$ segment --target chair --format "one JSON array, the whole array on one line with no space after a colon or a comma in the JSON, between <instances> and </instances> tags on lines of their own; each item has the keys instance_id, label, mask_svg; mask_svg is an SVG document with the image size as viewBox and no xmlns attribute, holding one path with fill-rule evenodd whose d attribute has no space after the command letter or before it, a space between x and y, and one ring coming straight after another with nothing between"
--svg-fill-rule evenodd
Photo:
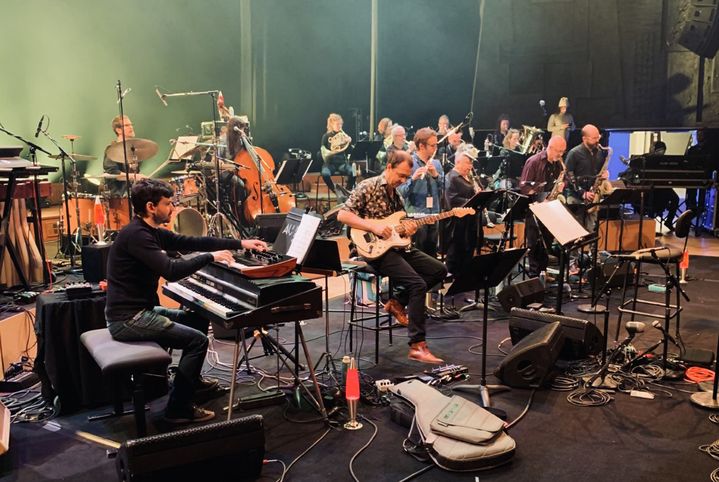
<instances>
[{"instance_id":1,"label":"chair","mask_svg":"<svg viewBox=\"0 0 719 482\"><path fill-rule=\"evenodd\" d=\"M142 437L146 435L145 404L145 397L143 385L143 379L146 373L158 370L166 371L171 361L171 356L155 342L142 341L132 342L123 342L114 340L107 328L84 332L81 336L81 341L100 368L103 376L112 378L113 384L113 412L96 416L88 417L89 421L97 420L134 413L137 435ZM122 392L122 383L129 378L131 383L134 410L125 411L123 407Z\"/></svg>"},{"instance_id":2,"label":"chair","mask_svg":"<svg viewBox=\"0 0 719 482\"><path fill-rule=\"evenodd\" d=\"M392 330L399 325L392 322L392 315L388 313L385 315L380 315L381 295L381 284L382 276L369 265L367 264L356 269L352 279L350 295L351 306L350 308L349 333L350 351L353 351L353 336L354 328L357 327L362 330L366 330L373 331L375 335L375 363L379 363L379 332L384 331L389 331L389 343L391 347L393 342L392 335ZM359 274L374 281L376 297L375 309L373 315L357 317L356 303L357 283L360 278ZM363 323L369 320L374 320L374 326L367 326ZM392 286L390 283L388 293L390 299L392 296ZM380 320L386 317L385 321Z\"/></svg>"},{"instance_id":3,"label":"chair","mask_svg":"<svg viewBox=\"0 0 719 482\"><path fill-rule=\"evenodd\" d=\"M635 263L634 294L631 299L626 300L626 294L629 276L625 277L622 293L622 300L618 308L619 315L615 340L619 337L619 328L622 324L623 313L630 313L633 321L636 315L655 318L657 314L637 310L637 304L664 307L664 340L663 355L665 364L667 355L669 326L672 319L676 317L676 338L680 344L680 328L681 298L689 299L679 284L680 264L687 246L689 232L694 214L693 210L687 210L679 216L675 224L675 236L684 239L684 244L683 248L663 246L642 249L635 251L624 258ZM665 275L664 303L651 300L638 299L639 279L643 263L656 265L661 267ZM676 290L676 304L671 304L671 296L672 290ZM675 267L675 275L670 271L671 265ZM631 303L631 308L625 307Z\"/></svg>"}]
</instances>

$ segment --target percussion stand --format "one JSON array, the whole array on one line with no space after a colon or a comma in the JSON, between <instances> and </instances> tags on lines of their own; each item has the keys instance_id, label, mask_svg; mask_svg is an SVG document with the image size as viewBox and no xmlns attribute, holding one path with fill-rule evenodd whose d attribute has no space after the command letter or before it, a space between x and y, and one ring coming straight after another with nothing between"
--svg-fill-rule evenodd
<instances>
[{"instance_id":1,"label":"percussion stand","mask_svg":"<svg viewBox=\"0 0 719 482\"><path fill-rule=\"evenodd\" d=\"M41 130L42 134L60 151L60 155L63 183L64 195L66 200L65 207L65 214L67 223L66 230L68 238L68 243L71 243L73 238L70 222L69 191L69 186L66 168L65 159L70 159L73 166L73 173L76 173L76 161L73 156L65 151L53 137L48 134L46 130ZM80 227L79 206L77 196L77 180L73 177L76 206L76 211L78 230ZM70 250L70 265L69 272L73 272L76 270L75 259L75 253L74 248Z\"/></svg>"},{"instance_id":2,"label":"percussion stand","mask_svg":"<svg viewBox=\"0 0 719 482\"><path fill-rule=\"evenodd\" d=\"M127 146L124 125L124 98L130 90L128 89L122 92L121 81L117 80L117 93L120 118L123 125L121 135L123 147L123 157L125 169L126 188L128 203L128 211L129 219L131 220L133 215L132 211L131 192L131 187L129 175L130 171L130 167L127 154ZM79 224L79 216L78 218L78 226Z\"/></svg>"}]
</instances>

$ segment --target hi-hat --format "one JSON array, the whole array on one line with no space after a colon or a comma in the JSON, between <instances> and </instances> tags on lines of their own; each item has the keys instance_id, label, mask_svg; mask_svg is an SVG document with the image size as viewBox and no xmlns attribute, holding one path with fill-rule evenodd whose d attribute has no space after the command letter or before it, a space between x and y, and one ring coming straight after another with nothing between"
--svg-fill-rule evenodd
<instances>
[{"instance_id":1,"label":"hi-hat","mask_svg":"<svg viewBox=\"0 0 719 482\"><path fill-rule=\"evenodd\" d=\"M158 144L150 140L135 138L130 138L125 140L127 158L128 162L138 162L143 161L152 157L158 152ZM125 163L125 157L123 151L123 142L118 142L111 145L106 151L107 158L114 162L121 163Z\"/></svg>"},{"instance_id":2,"label":"hi-hat","mask_svg":"<svg viewBox=\"0 0 719 482\"><path fill-rule=\"evenodd\" d=\"M98 158L95 156L91 155L73 154L68 155L71 157L76 161L90 161L95 160ZM56 154L58 155L53 155L49 156L50 158L55 159L60 159L68 156L64 156L64 154Z\"/></svg>"}]
</instances>

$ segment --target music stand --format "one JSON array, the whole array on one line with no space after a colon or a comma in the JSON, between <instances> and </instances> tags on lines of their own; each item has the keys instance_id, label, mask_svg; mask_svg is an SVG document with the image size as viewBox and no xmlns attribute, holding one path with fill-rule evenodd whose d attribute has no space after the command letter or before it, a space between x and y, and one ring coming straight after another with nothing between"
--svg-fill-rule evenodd
<instances>
[{"instance_id":1,"label":"music stand","mask_svg":"<svg viewBox=\"0 0 719 482\"><path fill-rule=\"evenodd\" d=\"M596 286L599 278L598 265L599 218L595 225L595 234L597 238L593 248L592 257L592 278L591 304L581 304L576 307L579 312L591 314L594 313L602 313L608 310L609 298L611 291L611 287L607 293L607 306L597 304L608 287L608 282L611 278L607 281L597 297ZM608 251L609 227L609 207L614 206L621 205L632 202L636 196L636 191L622 187L617 187L610 193L601 199L599 203L594 203L600 213L603 208L606 214L605 219L604 245L605 251ZM624 228L624 219L620 214L619 252L622 253L622 240ZM612 276L613 277L617 270L616 268Z\"/></svg>"},{"instance_id":2,"label":"music stand","mask_svg":"<svg viewBox=\"0 0 719 482\"><path fill-rule=\"evenodd\" d=\"M294 193L299 191L298 186L307 174L313 161L311 158L307 159L298 158L298 159L289 158L282 161L282 162L275 175L276 183L280 185L292 185Z\"/></svg>"},{"instance_id":3,"label":"music stand","mask_svg":"<svg viewBox=\"0 0 719 482\"><path fill-rule=\"evenodd\" d=\"M492 191L489 190L485 191L481 191L477 193L461 207L468 208L475 208L475 216L478 216L477 228L478 232L483 229L483 211L487 205L488 205L504 191ZM479 290L478 287L475 291L475 297L474 302L465 306L460 309L460 312L469 311L478 307Z\"/></svg>"},{"instance_id":4,"label":"music stand","mask_svg":"<svg viewBox=\"0 0 719 482\"><path fill-rule=\"evenodd\" d=\"M543 225L560 245L559 274L557 281L557 292L556 313L561 315L562 298L565 274L565 265L571 251L581 248L596 240L596 234L591 234L580 224L566 207L558 199L547 202L533 202L529 207L537 221Z\"/></svg>"},{"instance_id":5,"label":"music stand","mask_svg":"<svg viewBox=\"0 0 719 482\"><path fill-rule=\"evenodd\" d=\"M526 248L514 248L504 251L475 256L455 280L447 291L447 296L473 290L477 292L484 290L483 301L482 356L482 367L480 383L478 387L482 403L485 408L491 405L489 393L489 388L503 388L499 386L487 387L486 380L487 334L489 289L496 287L505 279L518 263L527 250Z\"/></svg>"},{"instance_id":6,"label":"music stand","mask_svg":"<svg viewBox=\"0 0 719 482\"><path fill-rule=\"evenodd\" d=\"M367 171L376 172L373 168L377 167L373 163L376 159L377 154L383 145L383 141L379 141L363 140L356 143L349 154L350 161L367 160Z\"/></svg>"}]
</instances>

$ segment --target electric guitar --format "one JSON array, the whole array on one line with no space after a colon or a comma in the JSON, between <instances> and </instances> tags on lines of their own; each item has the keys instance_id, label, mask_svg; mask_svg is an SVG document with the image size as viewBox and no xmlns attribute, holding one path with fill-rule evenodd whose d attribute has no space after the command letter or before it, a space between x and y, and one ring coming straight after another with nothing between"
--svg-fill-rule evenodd
<instances>
[{"instance_id":1,"label":"electric guitar","mask_svg":"<svg viewBox=\"0 0 719 482\"><path fill-rule=\"evenodd\" d=\"M373 260L380 257L392 248L407 248L411 243L411 237L407 235L407 227L413 225L418 227L424 225L432 224L442 219L453 217L462 217L475 214L475 210L471 208L455 208L449 211L414 219L404 219L407 213L400 211L382 219L374 220L381 226L388 226L393 229L390 238L384 239L371 232L355 228L351 229L350 236L356 247L359 254L367 260Z\"/></svg>"}]
</instances>

